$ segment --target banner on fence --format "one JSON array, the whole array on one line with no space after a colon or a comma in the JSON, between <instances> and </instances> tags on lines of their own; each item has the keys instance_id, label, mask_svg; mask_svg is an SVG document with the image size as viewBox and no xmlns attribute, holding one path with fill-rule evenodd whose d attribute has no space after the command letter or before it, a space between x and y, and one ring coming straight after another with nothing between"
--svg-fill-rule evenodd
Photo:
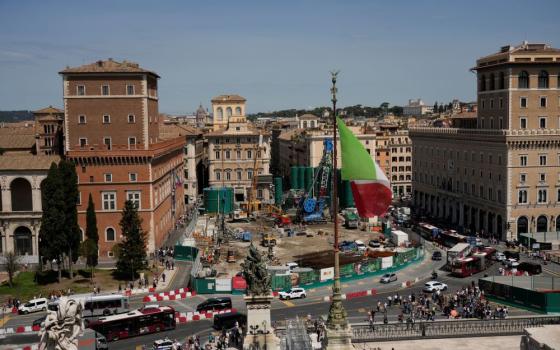
<instances>
[{"instance_id":1,"label":"banner on fence","mask_svg":"<svg viewBox=\"0 0 560 350\"><path fill-rule=\"evenodd\" d=\"M321 282L334 279L334 267L329 267L331 268L324 268L320 270L320 280Z\"/></svg>"},{"instance_id":2,"label":"banner on fence","mask_svg":"<svg viewBox=\"0 0 560 350\"><path fill-rule=\"evenodd\" d=\"M393 266L393 256L390 256L386 257L382 257L381 260L381 268L384 269L389 268Z\"/></svg>"},{"instance_id":3,"label":"banner on fence","mask_svg":"<svg viewBox=\"0 0 560 350\"><path fill-rule=\"evenodd\" d=\"M230 292L232 289L231 279L229 278L221 278L215 280L216 284L215 285L215 291L218 292Z\"/></svg>"}]
</instances>

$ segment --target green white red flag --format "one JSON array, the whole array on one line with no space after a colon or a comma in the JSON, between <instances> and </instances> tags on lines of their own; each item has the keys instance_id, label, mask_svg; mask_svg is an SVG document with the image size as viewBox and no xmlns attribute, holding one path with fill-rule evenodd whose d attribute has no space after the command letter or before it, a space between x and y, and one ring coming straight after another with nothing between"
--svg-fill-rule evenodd
<instances>
[{"instance_id":1,"label":"green white red flag","mask_svg":"<svg viewBox=\"0 0 560 350\"><path fill-rule=\"evenodd\" d=\"M350 180L354 201L360 217L370 217L379 216L385 213L390 205L392 200L392 194L389 181L381 169L354 134L348 128L340 118L337 118L337 125L340 136L341 153L342 163L341 175L343 180Z\"/></svg>"}]
</instances>

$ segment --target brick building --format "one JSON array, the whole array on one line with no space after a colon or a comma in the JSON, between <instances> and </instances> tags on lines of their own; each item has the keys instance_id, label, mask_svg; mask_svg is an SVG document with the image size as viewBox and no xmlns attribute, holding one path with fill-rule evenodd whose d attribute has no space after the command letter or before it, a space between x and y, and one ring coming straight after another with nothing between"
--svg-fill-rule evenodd
<instances>
[{"instance_id":1,"label":"brick building","mask_svg":"<svg viewBox=\"0 0 560 350\"><path fill-rule=\"evenodd\" d=\"M158 95L157 84L159 77L156 73L141 68L138 64L126 61L120 62L109 59L77 67L67 68L60 72L63 79L65 150L67 158L75 162L79 180L80 200L78 207L78 220L81 230L85 231L85 214L90 193L95 204L99 234L99 257L113 257L112 247L122 239L119 223L124 202L129 199L136 203L147 237L148 251L152 252L159 247L184 211L183 189L182 182L184 137L162 141L159 134L159 126L162 121L158 111Z\"/></svg>"},{"instance_id":2,"label":"brick building","mask_svg":"<svg viewBox=\"0 0 560 350\"><path fill-rule=\"evenodd\" d=\"M49 155L59 154L62 152L63 130L64 111L50 106L33 112L35 121L35 136L36 140L35 145L36 148L35 153Z\"/></svg>"}]
</instances>

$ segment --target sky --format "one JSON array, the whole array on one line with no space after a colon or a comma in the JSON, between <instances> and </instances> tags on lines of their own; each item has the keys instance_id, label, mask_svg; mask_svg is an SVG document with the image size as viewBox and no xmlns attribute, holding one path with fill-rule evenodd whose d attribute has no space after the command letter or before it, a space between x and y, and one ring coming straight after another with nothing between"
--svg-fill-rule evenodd
<instances>
[{"instance_id":1,"label":"sky","mask_svg":"<svg viewBox=\"0 0 560 350\"><path fill-rule=\"evenodd\" d=\"M0 110L38 109L48 105L62 107L62 82L58 72L68 66L77 66L108 58L133 61L159 74L160 113L185 114L194 112L200 103L209 108L211 97L221 94L238 94L247 98L247 111L251 113L293 108L310 108L330 104L330 70L340 70L338 84L339 106L360 105L377 106L385 101L393 105L405 105L410 98L421 98L427 103L448 102L455 98L465 101L475 100L475 75L469 71L479 57L496 52L503 45L520 43L524 40L547 43L560 48L560 1L471 0L467 1L405 0L387 1L359 0L205 1L147 1L141 0L97 1L18 1L0 0Z\"/></svg>"}]
</instances>

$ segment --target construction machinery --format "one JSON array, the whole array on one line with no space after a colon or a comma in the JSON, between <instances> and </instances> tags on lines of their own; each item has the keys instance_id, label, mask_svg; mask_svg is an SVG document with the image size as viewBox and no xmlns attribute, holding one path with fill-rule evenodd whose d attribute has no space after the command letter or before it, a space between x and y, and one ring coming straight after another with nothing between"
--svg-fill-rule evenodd
<instances>
[{"instance_id":1,"label":"construction machinery","mask_svg":"<svg viewBox=\"0 0 560 350\"><path fill-rule=\"evenodd\" d=\"M274 234L270 233L263 232L262 234L261 232L261 244L263 247L276 246L277 242L276 238Z\"/></svg>"},{"instance_id":2,"label":"construction machinery","mask_svg":"<svg viewBox=\"0 0 560 350\"><path fill-rule=\"evenodd\" d=\"M326 210L328 207L328 202L329 198L328 193L328 187L331 176L332 166L332 156L333 144L331 139L325 139L323 156L320 162L317 173L314 175L312 184L307 188L305 190L304 196L300 198L298 212L297 216L300 222L308 224L325 223L326 221Z\"/></svg>"},{"instance_id":3,"label":"construction machinery","mask_svg":"<svg viewBox=\"0 0 560 350\"><path fill-rule=\"evenodd\" d=\"M345 227L348 228L357 229L359 225L360 219L356 208L348 208L343 211L344 223Z\"/></svg>"}]
</instances>

